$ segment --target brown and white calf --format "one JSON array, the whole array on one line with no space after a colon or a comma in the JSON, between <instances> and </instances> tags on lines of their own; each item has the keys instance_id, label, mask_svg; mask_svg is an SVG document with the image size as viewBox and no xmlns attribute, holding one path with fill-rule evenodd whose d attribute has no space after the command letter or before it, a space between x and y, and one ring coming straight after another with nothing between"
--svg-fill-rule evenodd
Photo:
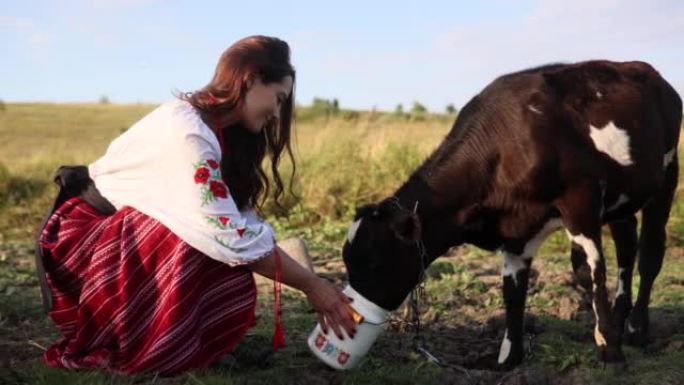
<instances>
[{"instance_id":1,"label":"brown and white calf","mask_svg":"<svg viewBox=\"0 0 684 385\"><path fill-rule=\"evenodd\" d=\"M523 360L523 319L530 266L535 252L550 233L563 227L572 241L571 262L580 282L591 295L596 322L594 338L603 362L624 363L621 345L624 328L627 342L642 343L647 339L649 298L653 282L661 267L664 253L665 229L678 179L677 147L682 115L682 101L672 87L647 63L592 61L566 65L551 65L502 76L469 101L462 110L445 140L392 196L379 203L359 208L342 251L351 286L384 309L396 309L419 280L421 268L420 250L424 245L427 265L452 246L467 243L489 250L501 249L503 253L503 291L506 310L506 329L497 364L509 369ZM606 288L606 273L601 241L601 225L609 224L617 249L619 282L615 302L611 310ZM631 279L637 252L641 282L636 302L632 310ZM635 212L642 210L642 232L638 238Z\"/></svg>"}]
</instances>

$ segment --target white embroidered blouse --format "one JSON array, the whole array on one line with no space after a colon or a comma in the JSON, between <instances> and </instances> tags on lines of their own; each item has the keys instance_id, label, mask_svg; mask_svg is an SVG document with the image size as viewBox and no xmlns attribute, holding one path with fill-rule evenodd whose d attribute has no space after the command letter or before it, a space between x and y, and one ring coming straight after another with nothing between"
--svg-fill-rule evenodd
<instances>
[{"instance_id":1,"label":"white embroidered blouse","mask_svg":"<svg viewBox=\"0 0 684 385\"><path fill-rule=\"evenodd\" d=\"M118 209L124 206L129 206L159 221L184 241L213 259L235 266L250 263L271 254L275 245L273 229L268 224L257 217L252 209L240 212L230 194L230 189L222 180L220 171L221 149L215 134L201 119L198 113L189 103L178 100L163 104L136 123L112 142L103 156L89 166L89 173L100 193Z\"/></svg>"}]
</instances>

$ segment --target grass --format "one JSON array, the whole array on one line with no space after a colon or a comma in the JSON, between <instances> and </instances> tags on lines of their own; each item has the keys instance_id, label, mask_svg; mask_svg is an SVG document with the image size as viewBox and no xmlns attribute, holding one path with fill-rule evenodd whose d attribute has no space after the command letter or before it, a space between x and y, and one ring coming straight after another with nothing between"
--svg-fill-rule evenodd
<instances>
[{"instance_id":1,"label":"grass","mask_svg":"<svg viewBox=\"0 0 684 385\"><path fill-rule=\"evenodd\" d=\"M151 109L152 105L7 104L0 117L0 383L49 384L242 384L254 383L355 384L425 384L455 382L506 383L540 383L552 381L570 384L670 384L681 383L684 354L684 208L680 186L669 226L667 256L652 297L652 317L655 323L654 342L645 350L625 348L630 365L624 373L614 374L596 361L592 338L592 315L570 274L569 243L561 232L549 237L535 260L528 300L526 331L531 354L519 369L506 373L489 370L495 360L503 331L503 304L500 279L500 257L472 247L458 247L427 270L427 305L422 309L423 335L429 351L448 365L439 367L411 349L413 336L396 318L384 332L360 367L350 372L337 372L326 368L311 355L304 341L316 322L302 294L287 289L284 293L284 316L288 345L273 356L267 355L272 329L271 294L266 286L259 294L258 323L236 350L237 364L190 372L169 379L148 375L120 377L98 372L73 372L51 369L40 362L41 349L59 339L59 334L42 313L32 257L34 233L56 190L49 178L60 164L84 164L94 161L106 148L108 142ZM297 123L295 150L299 172L295 187L303 201L293 203L288 218L268 216L280 239L296 235L305 239L313 255L317 272L341 285L344 275L340 258L342 242L355 207L381 198L392 192L441 140L450 128L450 118L432 115L418 122L375 113L359 113L350 118L308 118ZM609 287L614 291L616 266L612 242L606 236L604 245L609 275ZM637 273L632 287L635 293L639 282Z\"/></svg>"}]
</instances>

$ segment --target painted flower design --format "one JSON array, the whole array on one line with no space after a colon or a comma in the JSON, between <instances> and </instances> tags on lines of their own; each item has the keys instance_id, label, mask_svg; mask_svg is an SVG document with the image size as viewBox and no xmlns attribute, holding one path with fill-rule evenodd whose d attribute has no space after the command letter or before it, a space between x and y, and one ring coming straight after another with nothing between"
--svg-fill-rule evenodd
<instances>
[{"instance_id":1,"label":"painted flower design","mask_svg":"<svg viewBox=\"0 0 684 385\"><path fill-rule=\"evenodd\" d=\"M320 333L316 336L315 345L317 348L321 348L324 344L326 342L326 338Z\"/></svg>"},{"instance_id":2,"label":"painted flower design","mask_svg":"<svg viewBox=\"0 0 684 385\"><path fill-rule=\"evenodd\" d=\"M338 363L342 365L346 364L346 363L351 355L343 351L341 351L338 356L338 360L337 358Z\"/></svg>"}]
</instances>

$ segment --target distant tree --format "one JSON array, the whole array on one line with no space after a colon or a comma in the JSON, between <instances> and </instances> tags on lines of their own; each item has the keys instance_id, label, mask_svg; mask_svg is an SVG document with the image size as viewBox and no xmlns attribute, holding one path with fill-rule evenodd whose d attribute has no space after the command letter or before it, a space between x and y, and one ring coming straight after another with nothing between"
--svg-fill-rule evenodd
<instances>
[{"instance_id":1,"label":"distant tree","mask_svg":"<svg viewBox=\"0 0 684 385\"><path fill-rule=\"evenodd\" d=\"M317 115L324 115L328 117L333 113L334 109L333 104L330 100L321 98L314 98L312 107L316 114Z\"/></svg>"},{"instance_id":2,"label":"distant tree","mask_svg":"<svg viewBox=\"0 0 684 385\"><path fill-rule=\"evenodd\" d=\"M103 95L99 98L98 103L101 104L110 104L110 100L107 95Z\"/></svg>"},{"instance_id":3,"label":"distant tree","mask_svg":"<svg viewBox=\"0 0 684 385\"><path fill-rule=\"evenodd\" d=\"M413 105L410 112L411 118L413 120L424 120L426 116L427 112L427 108L422 104L416 101L414 101Z\"/></svg>"},{"instance_id":4,"label":"distant tree","mask_svg":"<svg viewBox=\"0 0 684 385\"><path fill-rule=\"evenodd\" d=\"M339 102L337 98L334 98L332 102L332 112L335 116L339 111Z\"/></svg>"},{"instance_id":5,"label":"distant tree","mask_svg":"<svg viewBox=\"0 0 684 385\"><path fill-rule=\"evenodd\" d=\"M403 106L401 103L395 107L394 114L399 116L403 116L404 113Z\"/></svg>"},{"instance_id":6,"label":"distant tree","mask_svg":"<svg viewBox=\"0 0 684 385\"><path fill-rule=\"evenodd\" d=\"M455 115L457 112L457 110L455 106L451 103L448 103L446 107L446 113L449 115Z\"/></svg>"},{"instance_id":7,"label":"distant tree","mask_svg":"<svg viewBox=\"0 0 684 385\"><path fill-rule=\"evenodd\" d=\"M320 108L324 109L326 105L327 107L328 101L325 99L317 97L314 97L312 103L312 107L315 108Z\"/></svg>"},{"instance_id":8,"label":"distant tree","mask_svg":"<svg viewBox=\"0 0 684 385\"><path fill-rule=\"evenodd\" d=\"M411 114L423 114L427 113L427 108L422 104L416 101L415 100L411 109Z\"/></svg>"}]
</instances>

